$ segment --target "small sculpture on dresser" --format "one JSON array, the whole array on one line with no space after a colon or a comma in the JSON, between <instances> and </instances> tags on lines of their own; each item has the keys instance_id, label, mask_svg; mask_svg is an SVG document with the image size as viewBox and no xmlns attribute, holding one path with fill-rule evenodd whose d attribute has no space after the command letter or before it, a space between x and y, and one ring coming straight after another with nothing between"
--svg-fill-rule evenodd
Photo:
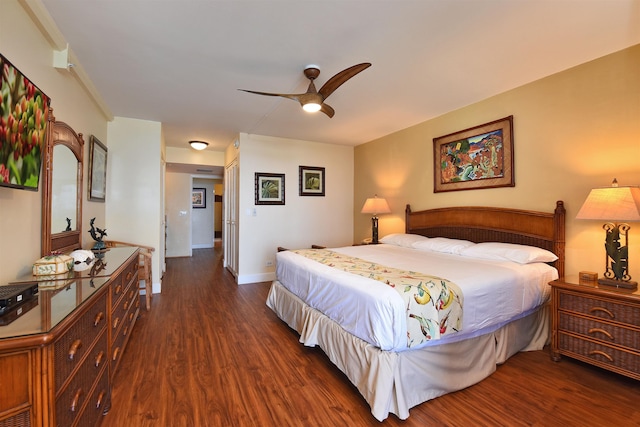
<instances>
[{"instance_id":1,"label":"small sculpture on dresser","mask_svg":"<svg viewBox=\"0 0 640 427\"><path fill-rule=\"evenodd\" d=\"M101 229L94 226L95 217L90 220L90 224L91 228L90 228L89 232L91 236L96 242L92 248L93 251L103 251L107 247L103 241L103 237L107 235L106 230Z\"/></svg>"}]
</instances>

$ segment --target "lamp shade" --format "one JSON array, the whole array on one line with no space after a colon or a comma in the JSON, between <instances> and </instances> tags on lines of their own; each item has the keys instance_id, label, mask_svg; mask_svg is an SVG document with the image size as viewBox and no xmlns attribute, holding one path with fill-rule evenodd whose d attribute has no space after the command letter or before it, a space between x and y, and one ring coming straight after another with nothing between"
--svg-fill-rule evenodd
<instances>
[{"instance_id":1,"label":"lamp shade","mask_svg":"<svg viewBox=\"0 0 640 427\"><path fill-rule=\"evenodd\" d=\"M194 140L190 141L189 142L190 146L196 150L204 150L208 145L208 143L203 141L199 141Z\"/></svg>"},{"instance_id":2,"label":"lamp shade","mask_svg":"<svg viewBox=\"0 0 640 427\"><path fill-rule=\"evenodd\" d=\"M384 198L378 198L377 195L373 197L375 198L370 198L366 199L365 203L362 208L361 213L373 214L374 215L381 214L390 213L391 211L387 202Z\"/></svg>"},{"instance_id":3,"label":"lamp shade","mask_svg":"<svg viewBox=\"0 0 640 427\"><path fill-rule=\"evenodd\" d=\"M577 215L577 219L603 220L610 221L640 221L640 187L635 186L615 187L609 187L592 189Z\"/></svg>"}]
</instances>

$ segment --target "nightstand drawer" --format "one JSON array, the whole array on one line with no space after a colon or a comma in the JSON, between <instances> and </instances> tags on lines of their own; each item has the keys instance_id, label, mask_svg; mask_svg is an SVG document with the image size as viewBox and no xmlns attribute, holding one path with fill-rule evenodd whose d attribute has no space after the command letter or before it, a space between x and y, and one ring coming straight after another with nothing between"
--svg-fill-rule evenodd
<instances>
[{"instance_id":1,"label":"nightstand drawer","mask_svg":"<svg viewBox=\"0 0 640 427\"><path fill-rule=\"evenodd\" d=\"M622 346L632 349L636 349L640 348L640 329L633 329L614 325L596 320L578 316L574 316L560 311L559 318L559 331L573 332L580 335L615 345Z\"/></svg>"},{"instance_id":2,"label":"nightstand drawer","mask_svg":"<svg viewBox=\"0 0 640 427\"><path fill-rule=\"evenodd\" d=\"M576 294L571 292L561 291L559 294L559 309L564 310L571 311L599 318L617 322L635 326L640 326L640 307L600 297L594 297L587 295Z\"/></svg>"},{"instance_id":3,"label":"nightstand drawer","mask_svg":"<svg viewBox=\"0 0 640 427\"><path fill-rule=\"evenodd\" d=\"M633 374L637 378L640 373L640 354L622 350L602 344L592 342L560 332L559 334L559 348L565 355L567 352L574 353L569 355L603 367L618 368L613 370L623 370Z\"/></svg>"}]
</instances>

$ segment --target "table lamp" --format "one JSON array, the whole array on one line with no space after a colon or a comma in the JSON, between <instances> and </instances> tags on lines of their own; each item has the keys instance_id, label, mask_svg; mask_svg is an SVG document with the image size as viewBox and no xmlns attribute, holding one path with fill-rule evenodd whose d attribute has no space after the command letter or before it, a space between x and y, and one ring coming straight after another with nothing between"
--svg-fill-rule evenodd
<instances>
[{"instance_id":1,"label":"table lamp","mask_svg":"<svg viewBox=\"0 0 640 427\"><path fill-rule=\"evenodd\" d=\"M372 219L372 244L378 244L378 219L377 215L380 214L391 213L389 206L387 202L384 198L380 198L376 195L372 198L367 198L363 207L361 213L373 214Z\"/></svg>"},{"instance_id":2,"label":"table lamp","mask_svg":"<svg viewBox=\"0 0 640 427\"><path fill-rule=\"evenodd\" d=\"M606 233L605 246L606 253L604 278L599 278L598 283L602 285L631 289L637 289L637 282L631 280L628 270L628 232L630 228L626 221L640 221L640 186L619 186L615 178L611 187L592 189L577 215L576 219L602 220L608 221L602 226ZM620 242L623 237L625 242Z\"/></svg>"}]
</instances>

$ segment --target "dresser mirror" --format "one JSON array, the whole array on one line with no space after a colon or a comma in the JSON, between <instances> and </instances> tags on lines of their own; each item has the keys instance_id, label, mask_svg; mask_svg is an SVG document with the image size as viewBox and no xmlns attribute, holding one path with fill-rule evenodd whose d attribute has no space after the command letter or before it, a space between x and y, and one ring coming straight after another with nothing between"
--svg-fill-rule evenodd
<instances>
[{"instance_id":1,"label":"dresser mirror","mask_svg":"<svg viewBox=\"0 0 640 427\"><path fill-rule=\"evenodd\" d=\"M45 144L43 167L42 212L42 246L41 251L44 256L56 251L67 252L81 247L82 197L82 185L84 142L82 134L78 134L68 125L63 122L57 122L50 112L48 130L49 134Z\"/></svg>"}]
</instances>

